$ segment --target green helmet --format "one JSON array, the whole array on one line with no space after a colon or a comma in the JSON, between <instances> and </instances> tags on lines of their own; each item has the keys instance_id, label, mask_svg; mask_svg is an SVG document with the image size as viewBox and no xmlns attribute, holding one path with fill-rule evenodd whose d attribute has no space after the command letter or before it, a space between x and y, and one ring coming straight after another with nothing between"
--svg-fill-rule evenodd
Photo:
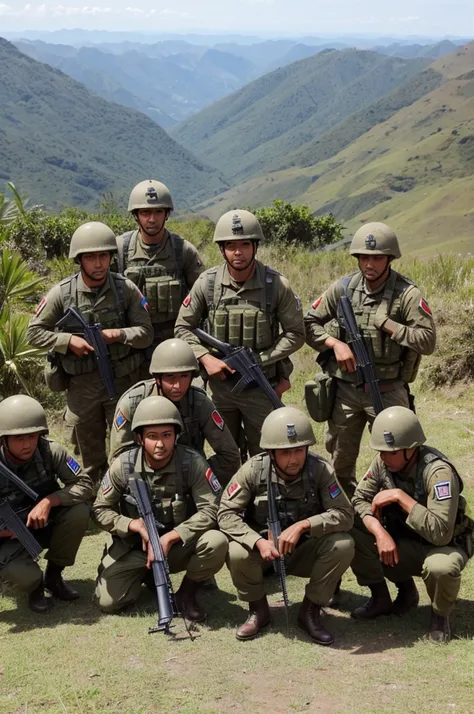
<instances>
[{"instance_id":1,"label":"green helmet","mask_svg":"<svg viewBox=\"0 0 474 714\"><path fill-rule=\"evenodd\" d=\"M116 237L112 230L103 223L94 221L85 223L78 227L74 233L71 239L69 254L69 258L73 259L77 262L80 255L86 253L92 253L109 251L113 252L117 251Z\"/></svg>"},{"instance_id":2,"label":"green helmet","mask_svg":"<svg viewBox=\"0 0 474 714\"><path fill-rule=\"evenodd\" d=\"M176 406L169 400L162 396L151 396L142 400L138 405L134 414L132 422L132 431L136 432L141 427L153 425L166 425L171 424L175 426L177 433L183 431L184 427L180 414Z\"/></svg>"},{"instance_id":3,"label":"green helmet","mask_svg":"<svg viewBox=\"0 0 474 714\"><path fill-rule=\"evenodd\" d=\"M350 254L355 256L360 255L385 255L400 259L401 255L400 249L396 235L388 225L378 222L372 222L364 225L357 230L353 237L350 247Z\"/></svg>"},{"instance_id":4,"label":"green helmet","mask_svg":"<svg viewBox=\"0 0 474 714\"><path fill-rule=\"evenodd\" d=\"M197 374L199 371L199 363L192 349L188 343L181 339L173 338L161 342L155 349L152 355L149 372L153 375L184 372L193 372Z\"/></svg>"},{"instance_id":5,"label":"green helmet","mask_svg":"<svg viewBox=\"0 0 474 714\"><path fill-rule=\"evenodd\" d=\"M373 424L370 437L370 447L377 451L387 451L391 452L401 450L413 448L422 445L427 440L418 418L410 409L400 406L394 406L386 409L378 414Z\"/></svg>"},{"instance_id":6,"label":"green helmet","mask_svg":"<svg viewBox=\"0 0 474 714\"><path fill-rule=\"evenodd\" d=\"M27 395L19 394L4 399L0 404L0 436L28 434L33 433L44 434L48 432L48 426L45 411L39 402Z\"/></svg>"},{"instance_id":7,"label":"green helmet","mask_svg":"<svg viewBox=\"0 0 474 714\"><path fill-rule=\"evenodd\" d=\"M132 189L129 199L128 207L128 211L132 212L139 209L160 208L171 210L174 209L172 198L169 189L162 183L158 181L150 179L141 182Z\"/></svg>"},{"instance_id":8,"label":"green helmet","mask_svg":"<svg viewBox=\"0 0 474 714\"><path fill-rule=\"evenodd\" d=\"M309 446L315 444L315 438L309 418L303 412L293 407L281 407L270 413L265 419L262 426L260 444L261 449L282 449L293 448L303 446Z\"/></svg>"},{"instance_id":9,"label":"green helmet","mask_svg":"<svg viewBox=\"0 0 474 714\"><path fill-rule=\"evenodd\" d=\"M240 209L236 209L223 214L216 224L213 241L217 243L229 241L241 240L264 241L263 233L259 222L255 215L246 210Z\"/></svg>"}]
</instances>

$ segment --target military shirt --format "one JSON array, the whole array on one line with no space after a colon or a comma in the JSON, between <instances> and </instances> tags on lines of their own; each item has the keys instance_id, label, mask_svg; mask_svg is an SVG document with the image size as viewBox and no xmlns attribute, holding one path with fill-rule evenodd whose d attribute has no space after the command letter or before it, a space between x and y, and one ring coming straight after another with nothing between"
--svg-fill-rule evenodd
<instances>
[{"instance_id":1,"label":"military shirt","mask_svg":"<svg viewBox=\"0 0 474 714\"><path fill-rule=\"evenodd\" d=\"M142 447L136 451L135 470L147 480L153 497L156 493L161 498L164 492L170 496L175 495L180 478L182 460L186 456L189 460L188 486L192 501L198 511L175 527L184 545L196 540L203 532L216 527L217 509L217 495L213 488L212 472L204 458L195 451L187 447L178 445L170 462L161 469L153 470L144 460ZM133 519L121 514L120 503L122 496L127 493L128 478L121 456L112 463L102 481L92 511L92 517L100 527L117 537L125 538L131 534L127 528Z\"/></svg>"},{"instance_id":2,"label":"military shirt","mask_svg":"<svg viewBox=\"0 0 474 714\"><path fill-rule=\"evenodd\" d=\"M38 304L35 315L30 321L27 332L27 339L30 345L56 351L61 354L66 354L73 333L54 331L56 323L63 317L65 312L62 295L61 286L57 283ZM121 343L137 349L144 349L152 343L153 337L153 330L146 306L146 302L138 288L130 280L124 280L123 292L125 303L124 307L128 326L122 327L117 323L116 328L121 328L122 338ZM101 310L116 309L116 301L114 292L110 285L111 277L109 273L103 285L99 287L89 287L85 283L80 272L77 277L77 291L81 293L81 302L92 307L98 306Z\"/></svg>"},{"instance_id":3,"label":"military shirt","mask_svg":"<svg viewBox=\"0 0 474 714\"><path fill-rule=\"evenodd\" d=\"M270 347L258 352L263 366L271 365L289 356L304 344L304 324L301 303L290 288L288 279L275 272L275 282L276 298L274 302L274 315L281 328L278 335ZM191 331L201 325L208 315L208 271L205 271L195 283L180 309L175 326L175 336L189 343L198 359L210 352ZM254 274L243 285L237 283L231 278L226 264L224 271L221 298L223 302L227 299L236 298L243 303L259 304L265 287L265 266L257 260Z\"/></svg>"},{"instance_id":4,"label":"military shirt","mask_svg":"<svg viewBox=\"0 0 474 714\"><path fill-rule=\"evenodd\" d=\"M355 512L362 520L365 516L372 515L371 506L374 497L380 491L392 488L399 488L417 501L406 518L405 525L434 546L447 546L453 537L458 511L460 495L460 483L459 478L451 466L439 458L426 446L420 448L417 459L409 473L393 473L388 471L379 454L375 458L363 478L358 484L352 500ZM426 500L426 505L420 502ZM421 491L424 495L420 498Z\"/></svg>"},{"instance_id":5,"label":"military shirt","mask_svg":"<svg viewBox=\"0 0 474 714\"><path fill-rule=\"evenodd\" d=\"M340 487L331 465L319 456L309 453L308 458L312 460L315 467L315 480L316 492L312 497L305 493L305 472L292 482L286 481L278 477L272 465L272 480L276 485L281 499L289 503L296 500L300 502L307 498L313 498L314 515L307 517L311 525L310 532L311 537L319 537L334 532L349 531L353 523L353 512L348 499ZM268 467L269 454L258 454L245 463L234 476L222 495L218 515L219 528L230 538L251 549L262 536L245 521L250 508L259 494L266 493L266 486L262 486L261 480L262 468L262 458L267 460L263 463L264 469Z\"/></svg>"}]
</instances>

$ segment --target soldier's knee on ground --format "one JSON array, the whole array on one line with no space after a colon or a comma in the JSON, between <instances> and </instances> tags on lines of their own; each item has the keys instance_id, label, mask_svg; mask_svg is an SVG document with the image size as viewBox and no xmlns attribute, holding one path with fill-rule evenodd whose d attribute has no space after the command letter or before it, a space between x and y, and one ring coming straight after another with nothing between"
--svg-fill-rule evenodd
<instances>
[{"instance_id":1,"label":"soldier's knee on ground","mask_svg":"<svg viewBox=\"0 0 474 714\"><path fill-rule=\"evenodd\" d=\"M106 614L116 614L131 603L121 600L115 600L107 589L106 582L102 581L99 581L96 586L94 597L95 602L101 611Z\"/></svg>"},{"instance_id":2,"label":"soldier's knee on ground","mask_svg":"<svg viewBox=\"0 0 474 714\"><path fill-rule=\"evenodd\" d=\"M15 588L19 592L28 594L36 589L41 583L43 579L43 574L41 568L30 558L25 556L25 558L19 558L9 562L0 572L0 580Z\"/></svg>"}]
</instances>

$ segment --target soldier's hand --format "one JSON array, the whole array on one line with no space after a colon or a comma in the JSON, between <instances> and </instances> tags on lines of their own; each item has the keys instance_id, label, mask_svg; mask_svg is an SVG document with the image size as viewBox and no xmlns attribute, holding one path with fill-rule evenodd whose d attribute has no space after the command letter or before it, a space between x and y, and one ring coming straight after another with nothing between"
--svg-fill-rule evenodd
<instances>
[{"instance_id":1,"label":"soldier's hand","mask_svg":"<svg viewBox=\"0 0 474 714\"><path fill-rule=\"evenodd\" d=\"M167 558L172 545L182 540L181 538L175 529L165 534L160 537L160 541L163 551L165 557Z\"/></svg>"},{"instance_id":2,"label":"soldier's hand","mask_svg":"<svg viewBox=\"0 0 474 714\"><path fill-rule=\"evenodd\" d=\"M113 328L114 329L105 329L101 331L103 337L106 344L111 344L120 341L121 335L121 330Z\"/></svg>"},{"instance_id":3,"label":"soldier's hand","mask_svg":"<svg viewBox=\"0 0 474 714\"><path fill-rule=\"evenodd\" d=\"M140 535L142 539L142 547L143 551L148 553L147 567L150 568L151 567L151 563L154 559L153 554L151 547L149 549L149 538L147 530L143 521L140 517L139 519L133 519L129 524L128 528L129 532L136 533ZM152 560L150 562L150 555L152 556Z\"/></svg>"},{"instance_id":4,"label":"soldier's hand","mask_svg":"<svg viewBox=\"0 0 474 714\"><path fill-rule=\"evenodd\" d=\"M376 543L380 560L384 564L393 567L399 563L399 556L397 547L395 542L389 533L384 530L376 536Z\"/></svg>"},{"instance_id":5,"label":"soldier's hand","mask_svg":"<svg viewBox=\"0 0 474 714\"><path fill-rule=\"evenodd\" d=\"M278 397L281 399L282 394L291 389L291 385L290 381L284 378L282 378L274 388L274 390Z\"/></svg>"},{"instance_id":6,"label":"soldier's hand","mask_svg":"<svg viewBox=\"0 0 474 714\"><path fill-rule=\"evenodd\" d=\"M95 350L85 339L81 337L76 335L72 335L69 342L68 347L76 356L86 356L91 352Z\"/></svg>"},{"instance_id":7,"label":"soldier's hand","mask_svg":"<svg viewBox=\"0 0 474 714\"><path fill-rule=\"evenodd\" d=\"M339 340L335 340L334 343L333 348L339 368L344 372L353 373L356 369L356 361L353 353L349 345Z\"/></svg>"},{"instance_id":8,"label":"soldier's hand","mask_svg":"<svg viewBox=\"0 0 474 714\"><path fill-rule=\"evenodd\" d=\"M278 541L279 554L286 555L293 552L299 541L303 533L310 528L310 524L308 520L304 521L300 521L286 528L280 535Z\"/></svg>"},{"instance_id":9,"label":"soldier's hand","mask_svg":"<svg viewBox=\"0 0 474 714\"><path fill-rule=\"evenodd\" d=\"M397 503L400 490L395 488L396 489L389 489L383 490L377 493L374 497L372 501L371 507L373 515L380 520L381 512L382 508L389 505L393 503Z\"/></svg>"},{"instance_id":10,"label":"soldier's hand","mask_svg":"<svg viewBox=\"0 0 474 714\"><path fill-rule=\"evenodd\" d=\"M256 542L255 546L259 552L263 560L270 562L280 557L280 553L274 546L272 542L263 538L261 538Z\"/></svg>"},{"instance_id":11,"label":"soldier's hand","mask_svg":"<svg viewBox=\"0 0 474 714\"><path fill-rule=\"evenodd\" d=\"M59 496L52 494L44 498L37 504L34 507L30 512L27 519L26 526L29 528L35 529L44 528L47 524L50 512L52 507L60 505Z\"/></svg>"},{"instance_id":12,"label":"soldier's hand","mask_svg":"<svg viewBox=\"0 0 474 714\"><path fill-rule=\"evenodd\" d=\"M200 361L209 376L214 376L218 377L221 381L226 379L227 374L232 374L236 372L231 368L222 360L208 353L208 354L202 356L199 361Z\"/></svg>"}]
</instances>

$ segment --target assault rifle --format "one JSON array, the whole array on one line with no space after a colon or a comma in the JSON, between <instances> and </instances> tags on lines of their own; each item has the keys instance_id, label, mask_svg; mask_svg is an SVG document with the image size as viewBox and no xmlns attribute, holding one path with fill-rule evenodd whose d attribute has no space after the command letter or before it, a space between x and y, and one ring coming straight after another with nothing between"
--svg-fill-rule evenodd
<instances>
[{"instance_id":1,"label":"assault rifle","mask_svg":"<svg viewBox=\"0 0 474 714\"><path fill-rule=\"evenodd\" d=\"M128 482L131 494L135 500L140 516L143 520L146 528L154 556L152 564L152 572L157 595L158 613L158 623L156 627L150 627L148 633L163 632L171 635L170 627L174 616L180 614L177 605L171 581L168 565L160 540L158 528L160 524L156 524L148 486L138 473L130 475ZM194 639L183 615L185 627L190 639Z\"/></svg>"},{"instance_id":2,"label":"assault rifle","mask_svg":"<svg viewBox=\"0 0 474 714\"><path fill-rule=\"evenodd\" d=\"M268 502L268 525L272 538L274 547L278 550L278 539L282 531L277 509L276 504L275 485L272 481L272 462L270 461L268 469L267 480ZM278 559L273 561L274 567L277 574L279 576L285 608L287 631L289 626L289 619L288 614L289 602L286 578L286 573L284 557L282 553Z\"/></svg>"},{"instance_id":3,"label":"assault rifle","mask_svg":"<svg viewBox=\"0 0 474 714\"><path fill-rule=\"evenodd\" d=\"M11 506L6 498L0 501L0 530L8 530L12 531L18 540L34 561L38 559L43 549ZM0 474L21 490L34 501L38 501L39 495L25 483L15 474L0 460Z\"/></svg>"},{"instance_id":4,"label":"assault rifle","mask_svg":"<svg viewBox=\"0 0 474 714\"><path fill-rule=\"evenodd\" d=\"M236 370L240 374L240 379L235 385L232 390L237 395L241 393L245 387L253 383L260 387L272 404L275 409L285 406L279 398L268 380L261 366L256 359L254 353L249 347L241 346L234 346L228 343L221 341L205 332L201 328L197 328L192 331L199 338L202 343L219 351L223 356L223 361L232 369Z\"/></svg>"},{"instance_id":5,"label":"assault rifle","mask_svg":"<svg viewBox=\"0 0 474 714\"><path fill-rule=\"evenodd\" d=\"M102 327L100 323L96 323L91 325L86 321L80 311L74 307L69 307L64 316L55 326L60 329L68 324L68 318L71 317L82 327L84 338L94 349L94 355L102 381L106 389L109 399L114 399L116 394L108 349L102 334Z\"/></svg>"}]
</instances>

